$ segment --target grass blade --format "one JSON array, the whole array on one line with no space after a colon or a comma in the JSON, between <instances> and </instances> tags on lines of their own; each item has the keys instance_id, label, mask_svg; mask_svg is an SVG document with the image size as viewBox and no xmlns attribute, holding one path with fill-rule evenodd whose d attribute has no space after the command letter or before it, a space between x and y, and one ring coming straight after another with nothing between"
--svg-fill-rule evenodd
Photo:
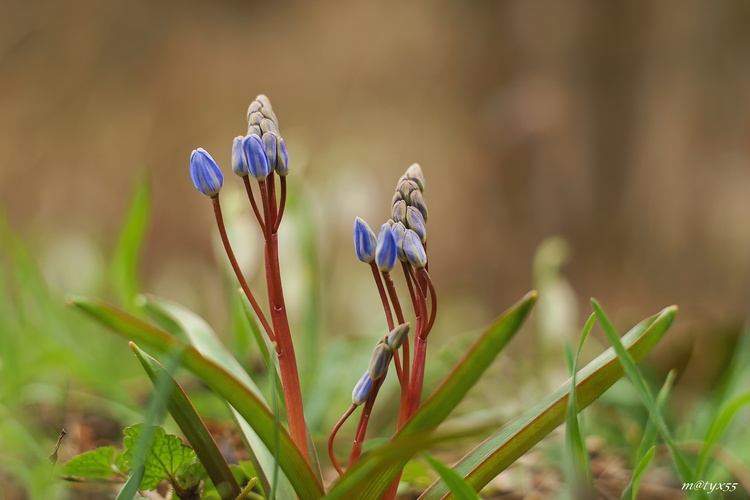
<instances>
[{"instance_id":1,"label":"grass blade","mask_svg":"<svg viewBox=\"0 0 750 500\"><path fill-rule=\"evenodd\" d=\"M168 387L166 396L168 410L186 437L205 469L223 499L234 499L240 494L241 490L228 465L218 448L216 443L208 431L183 390L160 363L143 351L135 344L131 342L130 346L153 383L157 386L163 379Z\"/></svg>"},{"instance_id":2,"label":"grass blade","mask_svg":"<svg viewBox=\"0 0 750 500\"><path fill-rule=\"evenodd\" d=\"M224 367L202 356L195 347L182 343L162 330L97 299L82 297L72 297L71 303L117 333L131 340L147 345L163 353L168 353L176 349L181 350L181 364L201 379L215 392L231 404L242 416L258 435L267 449L273 449L277 431L280 441L279 465L286 475L300 499L318 499L323 493L322 486L284 428L278 429L274 423L274 417L265 402L250 390Z\"/></svg>"},{"instance_id":3,"label":"grass blade","mask_svg":"<svg viewBox=\"0 0 750 500\"><path fill-rule=\"evenodd\" d=\"M692 472L687 462L672 438L661 411L656 404L651 392L636 365L634 360L624 347L615 329L604 311L596 300L592 299L591 302L598 321L607 338L616 352L625 372L649 411L650 416L670 449L678 472L683 482L691 482Z\"/></svg>"},{"instance_id":4,"label":"grass blade","mask_svg":"<svg viewBox=\"0 0 750 500\"><path fill-rule=\"evenodd\" d=\"M395 437L391 445L374 451L359 461L343 475L330 491L327 498L341 498L376 499L381 497L411 457L423 449L430 442L429 437L437 427L459 403L517 331L536 301L537 293L533 290L497 319L479 338L431 396L421 405L419 409L405 424Z\"/></svg>"},{"instance_id":5,"label":"grass blade","mask_svg":"<svg viewBox=\"0 0 750 500\"><path fill-rule=\"evenodd\" d=\"M446 464L425 452L422 455L430 464L440 476L455 496L464 500L479 500L480 498L478 494L462 477Z\"/></svg>"},{"instance_id":6,"label":"grass blade","mask_svg":"<svg viewBox=\"0 0 750 500\"><path fill-rule=\"evenodd\" d=\"M746 392L733 399L724 405L716 418L711 425L707 433L697 461L695 477L700 478L704 476L708 462L708 458L712 448L727 429L729 425L738 411L750 403L750 392Z\"/></svg>"},{"instance_id":7,"label":"grass blade","mask_svg":"<svg viewBox=\"0 0 750 500\"><path fill-rule=\"evenodd\" d=\"M655 450L655 446L651 446L643 455L636 466L630 483L628 487L625 491L622 496L623 499L627 499L636 500L638 490L643 473L645 472L653 457Z\"/></svg>"},{"instance_id":8,"label":"grass blade","mask_svg":"<svg viewBox=\"0 0 750 500\"><path fill-rule=\"evenodd\" d=\"M576 353L574 357L569 343L566 343L566 356L569 370L571 374L569 395L567 409L566 444L566 449L570 458L568 472L571 486L576 497L581 498L594 498L594 493L588 454L578 420L578 410L576 390L578 363L583 346L595 322L595 317L592 313L585 324L581 335Z\"/></svg>"},{"instance_id":9,"label":"grass blade","mask_svg":"<svg viewBox=\"0 0 750 500\"><path fill-rule=\"evenodd\" d=\"M150 191L148 181L144 178L137 185L128 213L119 235L112 259L110 270L111 282L120 303L124 305L127 310L132 311L136 308L135 298L139 291L138 277L139 257L145 237L150 213Z\"/></svg>"},{"instance_id":10,"label":"grass blade","mask_svg":"<svg viewBox=\"0 0 750 500\"><path fill-rule=\"evenodd\" d=\"M566 381L562 386L491 436L460 460L453 468L478 491L554 429L565 421L567 402L571 388L570 381ZM614 353L614 349L610 348L580 370L577 375L576 393L578 412L586 407L598 398L623 375L623 370ZM676 313L675 306L665 309L657 315L641 322L623 337L623 342L635 360L640 360L648 353L668 329ZM436 481L423 494L424 499L438 499L450 493L443 481Z\"/></svg>"}]
</instances>

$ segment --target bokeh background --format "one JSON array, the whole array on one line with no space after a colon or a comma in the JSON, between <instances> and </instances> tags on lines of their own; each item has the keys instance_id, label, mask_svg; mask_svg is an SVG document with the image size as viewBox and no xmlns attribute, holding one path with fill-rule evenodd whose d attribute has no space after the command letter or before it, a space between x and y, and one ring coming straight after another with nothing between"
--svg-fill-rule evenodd
<instances>
[{"instance_id":1,"label":"bokeh background","mask_svg":"<svg viewBox=\"0 0 750 500\"><path fill-rule=\"evenodd\" d=\"M142 258L142 288L185 302L220 327L226 322L225 293L214 248L215 231L208 201L196 192L188 178L188 156L196 146L209 150L227 173L227 184L240 187L229 171L231 139L245 131L245 109L259 92L270 96L291 154L290 188L308 206L310 217L291 219L288 240L294 242L293 228L303 225L315 231L323 324L332 338L362 334L380 317L376 296L351 249L351 221L359 214L376 227L387 218L392 191L399 176L413 162L420 163L427 177L430 267L444 305L443 330L474 331L539 282L532 271L536 251L547 238L560 235L568 243L568 259L552 259L567 283L568 322L581 326L589 297L594 295L624 324L676 303L682 308L676 332L661 350L667 365L713 364L719 370L725 353L705 354L722 330L731 338L747 315L750 287L750 35L750 6L742 2L602 2L579 0L553 4L539 1L265 2L6 0L0 7L0 205L57 292L108 293L104 267L138 180L148 178L153 198L152 220ZM284 277L292 294L299 275L292 264ZM252 275L252 252L244 264Z\"/></svg>"}]
</instances>

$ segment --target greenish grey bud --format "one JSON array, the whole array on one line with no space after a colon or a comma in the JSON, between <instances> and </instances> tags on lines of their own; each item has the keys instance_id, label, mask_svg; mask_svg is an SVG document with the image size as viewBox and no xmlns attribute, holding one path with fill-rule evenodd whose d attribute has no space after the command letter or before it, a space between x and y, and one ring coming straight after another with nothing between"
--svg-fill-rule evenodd
<instances>
[{"instance_id":1,"label":"greenish grey bud","mask_svg":"<svg viewBox=\"0 0 750 500\"><path fill-rule=\"evenodd\" d=\"M412 180L418 185L419 189L423 192L425 188L425 178L421 168L418 163L414 163L407 169L404 175L408 179Z\"/></svg>"},{"instance_id":2,"label":"greenish grey bud","mask_svg":"<svg viewBox=\"0 0 750 500\"><path fill-rule=\"evenodd\" d=\"M401 193L398 191L396 191L392 199L392 207L399 201L400 201L404 200L405 201Z\"/></svg>"},{"instance_id":3,"label":"greenish grey bud","mask_svg":"<svg viewBox=\"0 0 750 500\"><path fill-rule=\"evenodd\" d=\"M405 179L400 181L397 187L397 191L401 194L402 199L404 199L407 204L411 204L410 193L414 190L419 191L418 185L413 181Z\"/></svg>"},{"instance_id":4,"label":"greenish grey bud","mask_svg":"<svg viewBox=\"0 0 750 500\"><path fill-rule=\"evenodd\" d=\"M270 166L272 170L276 170L277 166L277 147L279 136L273 132L269 132L262 135L262 140L266 155L268 159Z\"/></svg>"},{"instance_id":5,"label":"greenish grey bud","mask_svg":"<svg viewBox=\"0 0 750 500\"><path fill-rule=\"evenodd\" d=\"M254 100L249 106L247 112L247 118L248 122L250 121L250 117L252 113L260 111L261 107L261 104L256 100Z\"/></svg>"},{"instance_id":6,"label":"greenish grey bud","mask_svg":"<svg viewBox=\"0 0 750 500\"><path fill-rule=\"evenodd\" d=\"M248 127L248 131L246 135L255 135L259 137L260 138L262 133L260 129L259 125L251 125Z\"/></svg>"},{"instance_id":7,"label":"greenish grey bud","mask_svg":"<svg viewBox=\"0 0 750 500\"><path fill-rule=\"evenodd\" d=\"M428 220L428 211L425 199L421 191L417 190L413 190L410 194L410 205L417 209L422 215L425 222Z\"/></svg>"},{"instance_id":8,"label":"greenish grey bud","mask_svg":"<svg viewBox=\"0 0 750 500\"><path fill-rule=\"evenodd\" d=\"M416 208L412 206L408 206L406 212L406 224L407 228L414 231L419 236L422 243L425 242L427 237L426 224L420 211Z\"/></svg>"},{"instance_id":9,"label":"greenish grey bud","mask_svg":"<svg viewBox=\"0 0 750 500\"><path fill-rule=\"evenodd\" d=\"M260 128L263 134L270 133L274 133L279 135L279 131L277 126L275 122L268 118L264 117L260 120Z\"/></svg>"},{"instance_id":10,"label":"greenish grey bud","mask_svg":"<svg viewBox=\"0 0 750 500\"><path fill-rule=\"evenodd\" d=\"M259 103L261 107L271 108L272 106L270 100L267 96L263 94L259 94L256 98L255 100Z\"/></svg>"},{"instance_id":11,"label":"greenish grey bud","mask_svg":"<svg viewBox=\"0 0 750 500\"><path fill-rule=\"evenodd\" d=\"M393 205L392 210L392 217L395 222L405 222L407 213L407 203L403 200L399 200Z\"/></svg>"},{"instance_id":12,"label":"greenish grey bud","mask_svg":"<svg viewBox=\"0 0 750 500\"><path fill-rule=\"evenodd\" d=\"M368 371L370 378L375 381L383 377L386 373L393 354L390 347L384 342L379 342L376 346L373 352L369 366Z\"/></svg>"},{"instance_id":13,"label":"greenish grey bud","mask_svg":"<svg viewBox=\"0 0 750 500\"><path fill-rule=\"evenodd\" d=\"M410 323L404 323L395 327L386 337L385 342L389 347L394 352L400 348L409 333L410 327Z\"/></svg>"},{"instance_id":14,"label":"greenish grey bud","mask_svg":"<svg viewBox=\"0 0 750 500\"><path fill-rule=\"evenodd\" d=\"M248 125L251 126L259 126L262 120L265 118L263 114L259 111L255 111L249 115L248 121Z\"/></svg>"},{"instance_id":15,"label":"greenish grey bud","mask_svg":"<svg viewBox=\"0 0 750 500\"><path fill-rule=\"evenodd\" d=\"M279 138L277 146L277 160L276 171L279 176L283 177L289 174L289 161L287 148L285 142L283 138Z\"/></svg>"},{"instance_id":16,"label":"greenish grey bud","mask_svg":"<svg viewBox=\"0 0 750 500\"><path fill-rule=\"evenodd\" d=\"M278 128L278 120L272 108L263 106L262 108L261 106L261 113L267 118L274 122Z\"/></svg>"}]
</instances>

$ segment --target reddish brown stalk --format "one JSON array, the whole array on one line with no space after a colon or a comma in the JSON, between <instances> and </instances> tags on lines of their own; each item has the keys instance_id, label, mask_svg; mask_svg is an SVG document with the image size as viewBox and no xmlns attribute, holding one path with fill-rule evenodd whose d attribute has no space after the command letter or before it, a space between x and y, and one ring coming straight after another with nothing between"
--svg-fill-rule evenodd
<instances>
[{"instance_id":1,"label":"reddish brown stalk","mask_svg":"<svg viewBox=\"0 0 750 500\"><path fill-rule=\"evenodd\" d=\"M287 189L286 177L282 176L280 179L280 198L278 212L275 223L273 232L277 233L279 228L280 222L283 216L284 211L286 203Z\"/></svg>"},{"instance_id":2,"label":"reddish brown stalk","mask_svg":"<svg viewBox=\"0 0 750 500\"><path fill-rule=\"evenodd\" d=\"M340 428L352 414L356 408L356 405L352 404L349 408L339 420L334 427L331 432L328 439L328 451L330 459L334 467L341 476L344 472L339 465L335 457L333 446L334 441L337 433Z\"/></svg>"},{"instance_id":3,"label":"reddish brown stalk","mask_svg":"<svg viewBox=\"0 0 750 500\"><path fill-rule=\"evenodd\" d=\"M436 316L437 310L437 298L435 290L434 285L429 274L426 269L420 269L419 271L427 285L429 291L431 306L430 318L425 329L424 337L426 338L429 333L433 327Z\"/></svg>"},{"instance_id":4,"label":"reddish brown stalk","mask_svg":"<svg viewBox=\"0 0 750 500\"><path fill-rule=\"evenodd\" d=\"M386 377L387 371L385 376L374 382L372 390L365 403L361 414L347 467L348 468L360 457L373 406L380 388Z\"/></svg>"},{"instance_id":5,"label":"reddish brown stalk","mask_svg":"<svg viewBox=\"0 0 750 500\"><path fill-rule=\"evenodd\" d=\"M425 319L427 315L425 297L425 291L417 280L412 270L410 270L410 275L417 287L415 295L419 313L418 324L415 339L414 364L412 370L412 377L409 388L409 408L407 417L413 415L420 403L423 384L427 347L425 333Z\"/></svg>"},{"instance_id":6,"label":"reddish brown stalk","mask_svg":"<svg viewBox=\"0 0 750 500\"><path fill-rule=\"evenodd\" d=\"M247 194L249 200L256 218L260 226L263 233L265 234L265 225L258 208L252 189L249 179L249 175L243 176L243 180Z\"/></svg>"},{"instance_id":7,"label":"reddish brown stalk","mask_svg":"<svg viewBox=\"0 0 750 500\"><path fill-rule=\"evenodd\" d=\"M276 335L277 354L288 418L291 437L305 458L309 461L306 433L306 426L297 365L285 305L280 275L278 255L278 236L271 232L274 222L269 193L269 184L265 182L259 183L265 218L265 248L266 274L272 321Z\"/></svg>"},{"instance_id":8,"label":"reddish brown stalk","mask_svg":"<svg viewBox=\"0 0 750 500\"><path fill-rule=\"evenodd\" d=\"M378 268L374 261L370 263L371 270L382 302L383 308L385 313L389 331L393 329L395 325L394 324L390 306L388 300L386 293L381 280Z\"/></svg>"},{"instance_id":9,"label":"reddish brown stalk","mask_svg":"<svg viewBox=\"0 0 750 500\"><path fill-rule=\"evenodd\" d=\"M408 399L409 373L410 368L409 361L409 341L407 336L402 344L403 360L403 366L400 362L398 352L394 352L394 361L401 386L401 401L400 408L404 407ZM406 323L392 276L387 272L381 272L386 285L390 299L396 314L397 321L401 324Z\"/></svg>"},{"instance_id":10,"label":"reddish brown stalk","mask_svg":"<svg viewBox=\"0 0 750 500\"><path fill-rule=\"evenodd\" d=\"M268 186L269 199L270 199L271 218L274 222L271 225L272 229L272 233L276 233L278 228L277 211L276 197L275 180L275 172L272 170L270 174L266 178L266 182Z\"/></svg>"},{"instance_id":11,"label":"reddish brown stalk","mask_svg":"<svg viewBox=\"0 0 750 500\"><path fill-rule=\"evenodd\" d=\"M243 275L232 249L227 235L218 194L212 198L212 201L216 220L221 239L226 253L232 268L239 282L255 313L271 341L276 342L276 337L274 331L269 324Z\"/></svg>"}]
</instances>

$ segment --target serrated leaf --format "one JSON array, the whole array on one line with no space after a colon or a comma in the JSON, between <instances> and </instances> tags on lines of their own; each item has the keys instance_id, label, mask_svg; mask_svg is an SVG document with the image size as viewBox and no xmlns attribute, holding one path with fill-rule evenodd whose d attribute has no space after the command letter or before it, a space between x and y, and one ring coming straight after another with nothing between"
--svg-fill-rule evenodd
<instances>
[{"instance_id":1,"label":"serrated leaf","mask_svg":"<svg viewBox=\"0 0 750 500\"><path fill-rule=\"evenodd\" d=\"M195 452L189 447L183 444L182 440L177 436L169 434L161 427L156 426L151 428L148 451L145 458L144 473L140 488L146 490L154 490L163 479L174 483L180 468L188 465L196 459ZM137 445L141 435L145 428L143 424L136 424L124 430L125 437L123 442L126 448L125 457L126 464L132 463Z\"/></svg>"},{"instance_id":2,"label":"serrated leaf","mask_svg":"<svg viewBox=\"0 0 750 500\"><path fill-rule=\"evenodd\" d=\"M68 462L62 466L61 473L65 476L73 477L86 480L101 479L109 479L115 477L117 472L114 465L115 461L115 450L113 446L106 446L83 453L74 457Z\"/></svg>"}]
</instances>

